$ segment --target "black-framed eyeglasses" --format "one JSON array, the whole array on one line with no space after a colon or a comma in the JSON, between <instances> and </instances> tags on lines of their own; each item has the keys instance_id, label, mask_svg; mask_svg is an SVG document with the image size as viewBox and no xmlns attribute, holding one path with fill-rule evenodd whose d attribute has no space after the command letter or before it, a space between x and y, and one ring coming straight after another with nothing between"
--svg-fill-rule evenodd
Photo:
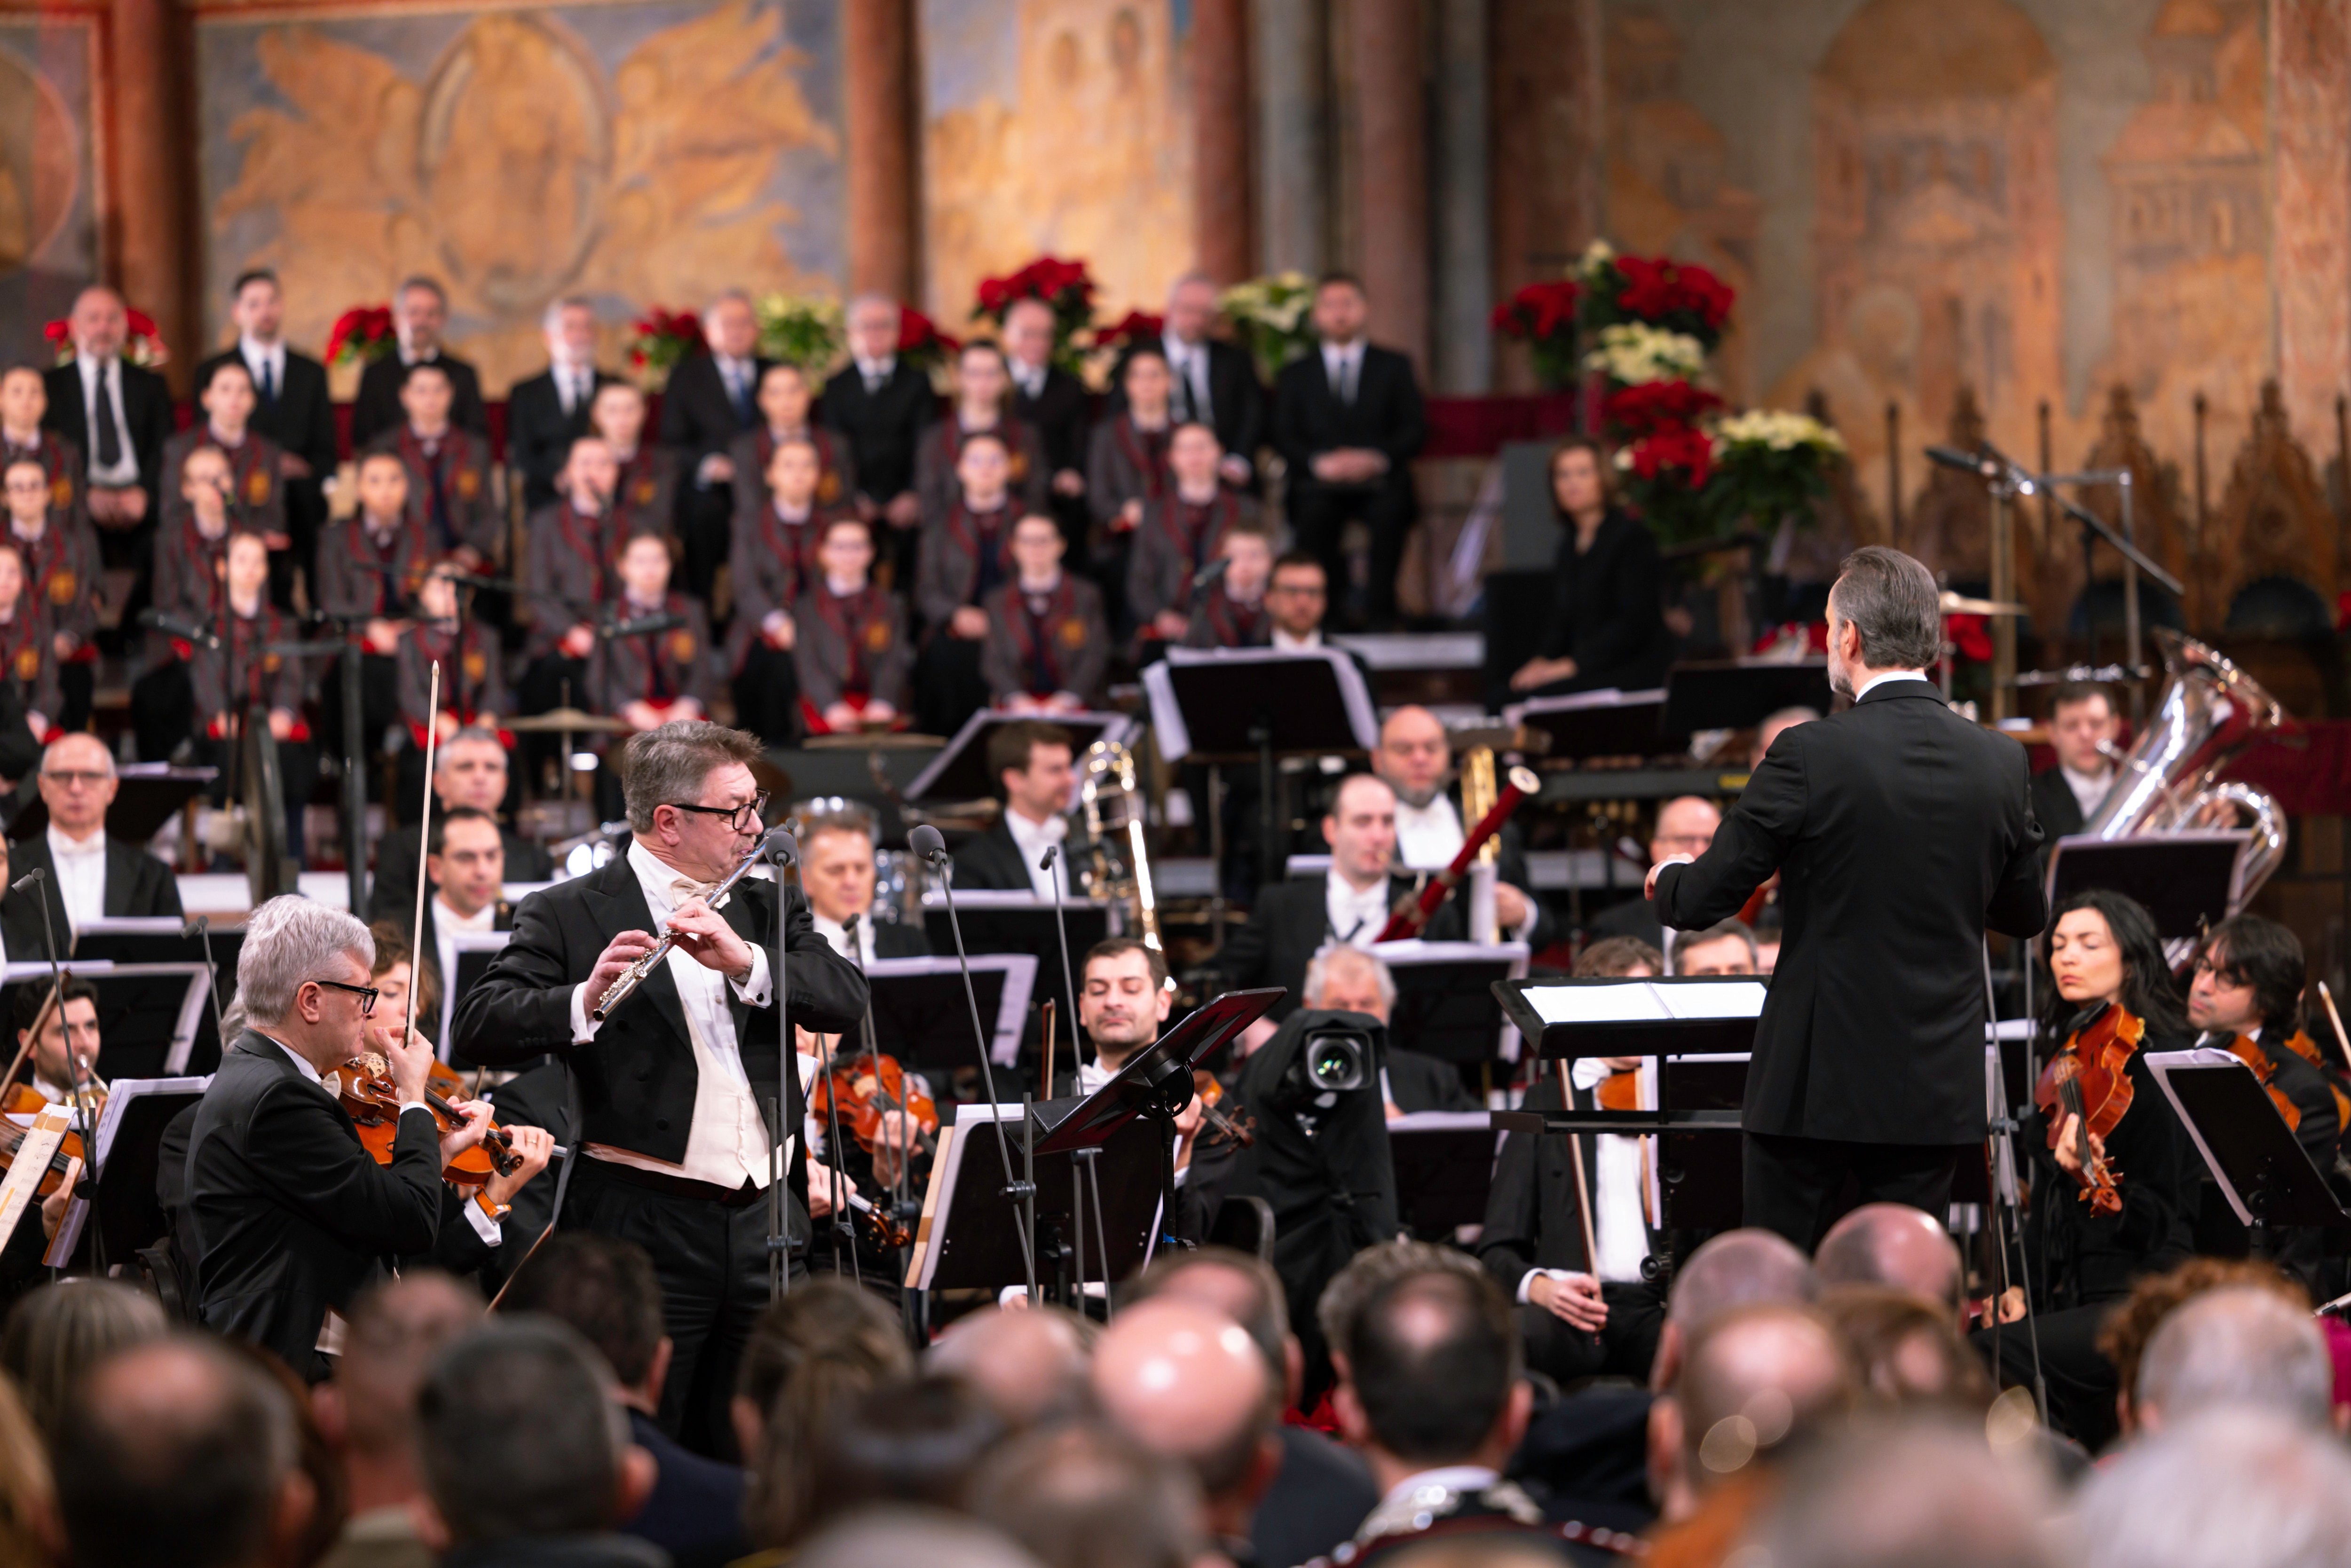
<instances>
[{"instance_id":1,"label":"black-framed eyeglasses","mask_svg":"<svg viewBox=\"0 0 2351 1568\"><path fill-rule=\"evenodd\" d=\"M728 819L729 826L738 832L754 831L762 823L764 810L769 800L769 791L760 789L750 801L737 807L725 808L677 802L668 803L679 810L723 817ZM749 821L743 820L747 812Z\"/></svg>"},{"instance_id":2,"label":"black-framed eyeglasses","mask_svg":"<svg viewBox=\"0 0 2351 1568\"><path fill-rule=\"evenodd\" d=\"M371 1016L380 994L379 988L359 986L326 979L317 979L311 983L353 994L360 998L359 1007L362 1017Z\"/></svg>"}]
</instances>

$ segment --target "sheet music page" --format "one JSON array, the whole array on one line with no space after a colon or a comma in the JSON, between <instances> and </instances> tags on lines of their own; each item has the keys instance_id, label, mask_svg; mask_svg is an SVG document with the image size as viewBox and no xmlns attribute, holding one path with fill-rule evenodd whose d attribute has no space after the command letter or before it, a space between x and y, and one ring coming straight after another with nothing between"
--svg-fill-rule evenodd
<instances>
[{"instance_id":1,"label":"sheet music page","mask_svg":"<svg viewBox=\"0 0 2351 1568\"><path fill-rule=\"evenodd\" d=\"M1617 985L1565 985L1529 992L1538 1015L1546 1025L1622 1022L1667 1022L1673 1017L1658 995L1659 988L1638 982Z\"/></svg>"},{"instance_id":2,"label":"sheet music page","mask_svg":"<svg viewBox=\"0 0 2351 1568\"><path fill-rule=\"evenodd\" d=\"M1760 1016L1767 990L1760 981L1740 979L1711 985L1681 985L1656 988L1670 1018L1683 1020L1754 1018Z\"/></svg>"}]
</instances>

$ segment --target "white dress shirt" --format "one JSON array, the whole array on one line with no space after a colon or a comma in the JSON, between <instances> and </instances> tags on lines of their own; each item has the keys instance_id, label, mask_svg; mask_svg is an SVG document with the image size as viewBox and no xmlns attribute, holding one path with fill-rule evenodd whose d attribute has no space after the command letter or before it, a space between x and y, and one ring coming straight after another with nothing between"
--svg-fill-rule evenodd
<instances>
[{"instance_id":1,"label":"white dress shirt","mask_svg":"<svg viewBox=\"0 0 2351 1568\"><path fill-rule=\"evenodd\" d=\"M1047 846L1065 843L1069 821L1057 814L1040 823L1031 821L1018 810L1008 807L1003 819L1020 853L1034 892L1039 898L1051 900L1058 897L1065 869L1059 855L1051 869L1040 869L1040 864Z\"/></svg>"},{"instance_id":2,"label":"white dress shirt","mask_svg":"<svg viewBox=\"0 0 2351 1568\"><path fill-rule=\"evenodd\" d=\"M1190 418L1200 423L1212 423L1213 416L1208 371L1208 351L1206 343L1188 343L1171 331L1163 333L1162 346L1171 369L1189 394Z\"/></svg>"},{"instance_id":3,"label":"white dress shirt","mask_svg":"<svg viewBox=\"0 0 2351 1568\"><path fill-rule=\"evenodd\" d=\"M2060 768L2062 777L2075 799L2085 819L2095 812L2113 786L2116 777L2116 771L2111 768L2097 775L2081 773L2061 764Z\"/></svg>"},{"instance_id":4,"label":"white dress shirt","mask_svg":"<svg viewBox=\"0 0 2351 1568\"><path fill-rule=\"evenodd\" d=\"M557 362L550 365L562 407L567 418L591 402L594 394L594 369L592 363L579 365L564 362Z\"/></svg>"},{"instance_id":5,"label":"white dress shirt","mask_svg":"<svg viewBox=\"0 0 2351 1568\"><path fill-rule=\"evenodd\" d=\"M1458 813L1447 793L1439 789L1426 806L1414 807L1398 797L1395 811L1397 863L1415 870L1440 871L1448 866L1466 842L1466 833Z\"/></svg>"},{"instance_id":6,"label":"white dress shirt","mask_svg":"<svg viewBox=\"0 0 2351 1568\"><path fill-rule=\"evenodd\" d=\"M765 1007L772 998L771 976L763 946L754 944L749 975L737 983L701 965L681 947L672 947L665 960L680 998L697 1068L695 1101L684 1160L674 1163L601 1145L582 1145L591 1157L737 1190L747 1183L764 1190L769 1179L769 1153L765 1124L751 1089L727 999L728 990L750 1008ZM676 908L708 887L653 857L640 839L632 842L627 858L647 901L655 933L664 932ZM588 1017L585 981L573 990L570 1009L574 1044L588 1043L601 1026Z\"/></svg>"},{"instance_id":7,"label":"white dress shirt","mask_svg":"<svg viewBox=\"0 0 2351 1568\"><path fill-rule=\"evenodd\" d=\"M1331 932L1337 939L1368 951L1389 918L1389 886L1386 877L1376 880L1370 887L1358 893L1334 867L1326 873L1326 912Z\"/></svg>"},{"instance_id":8,"label":"white dress shirt","mask_svg":"<svg viewBox=\"0 0 2351 1568\"><path fill-rule=\"evenodd\" d=\"M843 925L822 915L812 913L811 917L815 928L838 954L862 967L870 966L876 958L873 927L870 914L860 919L857 928L856 950L852 951L847 930Z\"/></svg>"},{"instance_id":9,"label":"white dress shirt","mask_svg":"<svg viewBox=\"0 0 2351 1568\"><path fill-rule=\"evenodd\" d=\"M103 917L106 837L102 826L81 842L70 839L53 821L46 831L47 842L55 866L54 873L70 931L78 932L89 923Z\"/></svg>"},{"instance_id":10,"label":"white dress shirt","mask_svg":"<svg viewBox=\"0 0 2351 1568\"><path fill-rule=\"evenodd\" d=\"M1301 651L1321 649L1325 645L1320 627L1313 628L1302 635L1294 635L1277 624L1271 628L1270 646L1280 651Z\"/></svg>"},{"instance_id":11,"label":"white dress shirt","mask_svg":"<svg viewBox=\"0 0 2351 1568\"><path fill-rule=\"evenodd\" d=\"M1008 369L1019 392L1032 400L1041 397L1050 367L1042 364L1031 365L1016 358L1008 357Z\"/></svg>"},{"instance_id":12,"label":"white dress shirt","mask_svg":"<svg viewBox=\"0 0 2351 1568\"><path fill-rule=\"evenodd\" d=\"M857 358L854 362L865 389L869 393L876 391L893 376L895 364L894 354L875 359Z\"/></svg>"},{"instance_id":13,"label":"white dress shirt","mask_svg":"<svg viewBox=\"0 0 2351 1568\"><path fill-rule=\"evenodd\" d=\"M238 346L239 354L254 377L256 398L261 398L265 379L272 399L284 396L287 349L282 340L266 345L246 335L240 335Z\"/></svg>"},{"instance_id":14,"label":"white dress shirt","mask_svg":"<svg viewBox=\"0 0 2351 1568\"><path fill-rule=\"evenodd\" d=\"M1879 686L1892 682L1909 680L1929 682L1929 677L1921 670L1898 670L1881 673L1874 676L1855 692L1854 701L1857 704Z\"/></svg>"},{"instance_id":15,"label":"white dress shirt","mask_svg":"<svg viewBox=\"0 0 2351 1568\"><path fill-rule=\"evenodd\" d=\"M122 402L121 365L118 360L102 360L77 352L74 361L79 372L85 411L88 443L86 483L109 487L128 487L139 484L138 462ZM111 368L106 382L109 400L121 447L118 463L107 468L99 462L97 402L100 367Z\"/></svg>"}]
</instances>

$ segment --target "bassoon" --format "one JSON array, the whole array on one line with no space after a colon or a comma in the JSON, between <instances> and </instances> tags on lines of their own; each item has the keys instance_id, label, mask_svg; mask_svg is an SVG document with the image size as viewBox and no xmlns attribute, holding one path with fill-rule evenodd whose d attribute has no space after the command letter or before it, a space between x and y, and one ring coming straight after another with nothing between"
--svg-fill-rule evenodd
<instances>
[{"instance_id":1,"label":"bassoon","mask_svg":"<svg viewBox=\"0 0 2351 1568\"><path fill-rule=\"evenodd\" d=\"M1416 938L1450 893L1467 878L1468 870L1486 843L1497 834L1520 802L1539 789L1539 779L1530 768L1519 766L1509 768L1507 782L1493 805L1468 833L1463 846L1447 868L1425 883L1415 900L1394 913L1374 941L1379 943Z\"/></svg>"}]
</instances>

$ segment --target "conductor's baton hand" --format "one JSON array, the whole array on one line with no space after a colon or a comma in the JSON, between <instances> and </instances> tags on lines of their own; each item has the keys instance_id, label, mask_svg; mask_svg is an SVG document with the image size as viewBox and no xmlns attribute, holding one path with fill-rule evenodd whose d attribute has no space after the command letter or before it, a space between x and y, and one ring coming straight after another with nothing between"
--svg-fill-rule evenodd
<instances>
[{"instance_id":1,"label":"conductor's baton hand","mask_svg":"<svg viewBox=\"0 0 2351 1568\"><path fill-rule=\"evenodd\" d=\"M1663 870L1671 865L1691 863L1694 858L1687 854L1674 854L1667 857L1651 867L1646 879L1644 897L1654 902L1658 876Z\"/></svg>"}]
</instances>

